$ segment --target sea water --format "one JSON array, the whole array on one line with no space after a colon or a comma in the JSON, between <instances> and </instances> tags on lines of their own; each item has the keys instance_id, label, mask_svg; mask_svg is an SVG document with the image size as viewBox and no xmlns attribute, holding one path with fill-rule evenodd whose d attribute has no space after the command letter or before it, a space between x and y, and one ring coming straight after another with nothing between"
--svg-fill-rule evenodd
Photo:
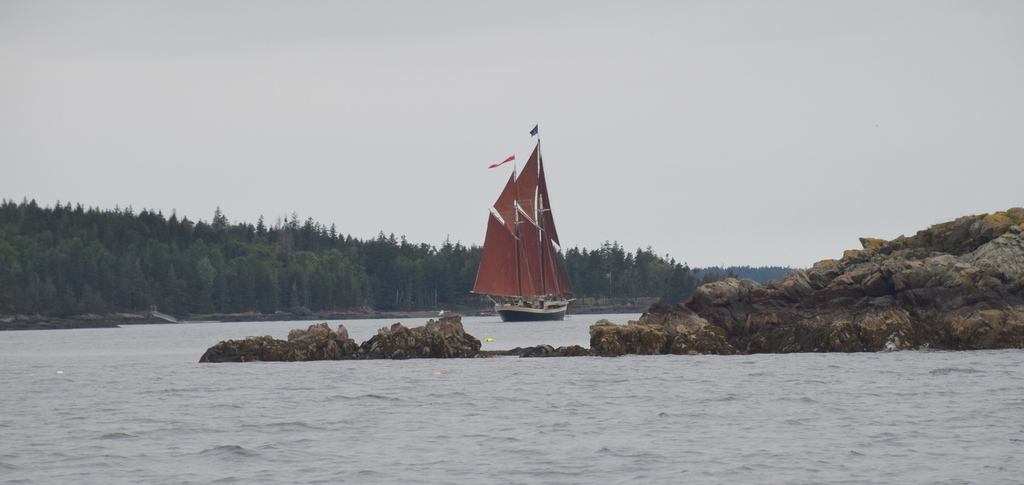
<instances>
[{"instance_id":1,"label":"sea water","mask_svg":"<svg viewBox=\"0 0 1024 485\"><path fill-rule=\"evenodd\" d=\"M218 341L267 334L280 338L313 322L252 322L129 326L123 328L0 332L0 483L498 483L676 483L1015 484L1024 482L1024 350L722 356L627 356L616 358L492 358L435 360L197 364L203 352ZM493 350L541 344L588 346L588 326L603 317L621 324L638 315L577 315L558 323L501 323L492 318L464 318L465 329ZM342 322L358 343L394 321L355 320ZM426 319L406 319L406 326L421 325Z\"/></svg>"}]
</instances>

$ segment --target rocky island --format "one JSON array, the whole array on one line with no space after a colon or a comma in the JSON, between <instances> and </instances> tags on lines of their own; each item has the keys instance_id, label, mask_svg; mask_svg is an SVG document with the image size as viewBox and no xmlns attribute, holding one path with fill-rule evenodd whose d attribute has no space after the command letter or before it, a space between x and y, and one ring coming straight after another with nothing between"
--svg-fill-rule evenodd
<instances>
[{"instance_id":1,"label":"rocky island","mask_svg":"<svg viewBox=\"0 0 1024 485\"><path fill-rule=\"evenodd\" d=\"M1024 207L988 215L967 216L889 241L861 238L862 249L847 251L841 259L820 261L808 269L789 272L781 283L731 279L701 286L687 302L674 306L655 304L638 320L621 326L603 320L590 327L590 348L541 346L505 351L480 351L480 341L463 331L460 316L448 317L412 330L395 323L358 347L341 325L335 332L324 323L293 332L285 342L262 336L220 343L208 350L200 362L333 359L483 357L501 355L536 356L616 356L628 354L738 354L806 352L867 352L924 348L950 350L1024 348Z\"/></svg>"},{"instance_id":2,"label":"rocky island","mask_svg":"<svg viewBox=\"0 0 1024 485\"><path fill-rule=\"evenodd\" d=\"M861 238L863 249L847 251L840 260L820 261L807 270L788 273L783 282L760 285L748 280L728 280L703 286L684 304L674 308L654 307L637 323L655 325L677 324L678 333L692 342L674 350L688 353L849 352L926 348L954 350L1024 348L1024 209L1018 208L996 214L964 217L889 241Z\"/></svg>"},{"instance_id":3,"label":"rocky island","mask_svg":"<svg viewBox=\"0 0 1024 485\"><path fill-rule=\"evenodd\" d=\"M701 286L687 302L673 307L654 304L640 320L624 326L602 323L591 327L591 354L609 356L627 354L736 354L806 352L852 352L931 348L948 350L1024 348L1024 209L1017 208L995 214L963 217L890 241L861 238L863 249L847 251L840 260L822 260L809 269L790 272L782 282L759 283L732 279Z\"/></svg>"}]
</instances>

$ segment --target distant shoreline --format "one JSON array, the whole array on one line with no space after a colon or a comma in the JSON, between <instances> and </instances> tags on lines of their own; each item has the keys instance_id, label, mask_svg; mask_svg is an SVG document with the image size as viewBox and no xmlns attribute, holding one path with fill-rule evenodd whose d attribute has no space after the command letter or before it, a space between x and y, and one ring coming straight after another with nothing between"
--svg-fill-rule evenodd
<instances>
[{"instance_id":1,"label":"distant shoreline","mask_svg":"<svg viewBox=\"0 0 1024 485\"><path fill-rule=\"evenodd\" d=\"M13 330L42 330L100 328L115 328L125 325L168 324L172 322L143 314L118 313L102 315L89 314L59 317L36 315L0 315L0 331ZM291 321L324 321L335 320L380 319L395 320L438 317L438 311L382 312L367 312L329 312L307 313L279 312L271 314L252 313L216 314L202 317L181 319L176 323L201 323ZM647 310L647 305L610 305L608 306L589 306L573 308L569 315L583 315L613 313L643 313ZM489 309L484 310L453 312L464 316L491 316L495 313Z\"/></svg>"}]
</instances>

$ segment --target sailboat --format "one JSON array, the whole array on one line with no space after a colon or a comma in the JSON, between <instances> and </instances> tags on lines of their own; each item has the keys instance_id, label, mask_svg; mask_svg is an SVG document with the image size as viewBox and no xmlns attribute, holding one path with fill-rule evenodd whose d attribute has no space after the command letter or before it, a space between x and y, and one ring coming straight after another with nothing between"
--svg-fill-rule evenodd
<instances>
[{"instance_id":1,"label":"sailboat","mask_svg":"<svg viewBox=\"0 0 1024 485\"><path fill-rule=\"evenodd\" d=\"M503 321L543 321L564 319L569 302L565 296L573 292L556 248L559 242L550 205L539 139L528 161L517 176L514 170L500 195L489 212L487 231L473 293L487 294Z\"/></svg>"}]
</instances>

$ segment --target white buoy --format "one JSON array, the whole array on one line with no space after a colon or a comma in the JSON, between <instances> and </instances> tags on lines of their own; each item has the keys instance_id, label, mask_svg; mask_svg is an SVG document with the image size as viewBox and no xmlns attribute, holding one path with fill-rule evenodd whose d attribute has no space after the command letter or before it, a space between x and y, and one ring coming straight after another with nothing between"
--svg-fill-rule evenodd
<instances>
[{"instance_id":1,"label":"white buoy","mask_svg":"<svg viewBox=\"0 0 1024 485\"><path fill-rule=\"evenodd\" d=\"M57 376L58 375L60 375L64 374L64 372L60 370L56 371Z\"/></svg>"}]
</instances>

